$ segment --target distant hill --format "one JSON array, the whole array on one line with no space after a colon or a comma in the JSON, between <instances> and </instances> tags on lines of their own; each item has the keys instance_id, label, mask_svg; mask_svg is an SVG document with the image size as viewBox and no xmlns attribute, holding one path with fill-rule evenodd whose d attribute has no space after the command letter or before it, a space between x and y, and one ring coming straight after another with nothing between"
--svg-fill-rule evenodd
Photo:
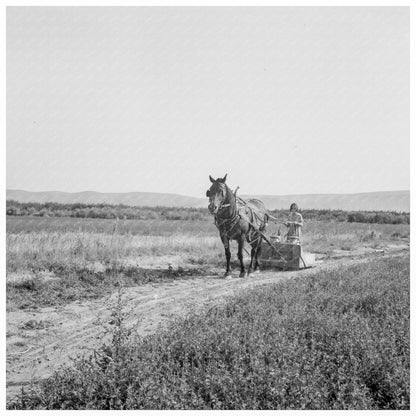
<instances>
[{"instance_id":1,"label":"distant hill","mask_svg":"<svg viewBox=\"0 0 416 416\"><path fill-rule=\"evenodd\" d=\"M277 196L267 195L241 195L242 198L257 198L262 200L268 209L288 209L292 202L296 202L301 209L332 209L355 210L374 210L406 212L410 212L410 191L389 191L385 192L359 193L355 194L328 194L294 195ZM57 192L31 192L20 190L6 190L6 196L8 200L12 199L21 202L36 202L40 203L53 202L68 204L73 203L96 204L100 203L107 204L121 204L133 206L203 207L208 207L207 198L198 198L174 194L138 192L124 193L102 193L90 191L75 193Z\"/></svg>"},{"instance_id":2,"label":"distant hill","mask_svg":"<svg viewBox=\"0 0 416 416\"><path fill-rule=\"evenodd\" d=\"M301 209L338 209L354 211L363 210L410 212L410 191L389 191L387 192L377 192L349 194L322 194L300 195L271 196L267 195L261 196L251 196L262 200L268 209L289 209L290 204L295 201ZM250 196L241 196L247 198Z\"/></svg>"}]
</instances>

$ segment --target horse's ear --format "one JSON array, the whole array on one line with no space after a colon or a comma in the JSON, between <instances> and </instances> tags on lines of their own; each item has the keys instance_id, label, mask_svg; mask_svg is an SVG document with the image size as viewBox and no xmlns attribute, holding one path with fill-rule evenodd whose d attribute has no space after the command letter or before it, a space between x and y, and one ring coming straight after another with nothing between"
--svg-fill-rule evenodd
<instances>
[{"instance_id":1,"label":"horse's ear","mask_svg":"<svg viewBox=\"0 0 416 416\"><path fill-rule=\"evenodd\" d=\"M206 192L206 196L209 197L210 197L210 190L207 190Z\"/></svg>"},{"instance_id":2,"label":"horse's ear","mask_svg":"<svg viewBox=\"0 0 416 416\"><path fill-rule=\"evenodd\" d=\"M215 181L211 176L210 174L209 178L212 183L216 182Z\"/></svg>"},{"instance_id":3,"label":"horse's ear","mask_svg":"<svg viewBox=\"0 0 416 416\"><path fill-rule=\"evenodd\" d=\"M225 183L227 177L227 173L224 177L225 178L222 178L221 182L224 183Z\"/></svg>"}]
</instances>

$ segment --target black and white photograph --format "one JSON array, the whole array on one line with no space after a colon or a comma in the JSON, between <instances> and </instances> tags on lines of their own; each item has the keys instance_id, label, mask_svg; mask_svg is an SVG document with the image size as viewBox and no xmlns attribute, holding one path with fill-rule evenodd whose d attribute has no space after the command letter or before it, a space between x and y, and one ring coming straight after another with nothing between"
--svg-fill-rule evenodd
<instances>
[{"instance_id":1,"label":"black and white photograph","mask_svg":"<svg viewBox=\"0 0 416 416\"><path fill-rule=\"evenodd\" d=\"M279 3L142 2L123 4L13 4L4 5L5 37L5 133L4 298L5 406L6 410L410 410L410 361L411 169L412 80L414 67L411 55L414 7L411 2Z\"/></svg>"}]
</instances>

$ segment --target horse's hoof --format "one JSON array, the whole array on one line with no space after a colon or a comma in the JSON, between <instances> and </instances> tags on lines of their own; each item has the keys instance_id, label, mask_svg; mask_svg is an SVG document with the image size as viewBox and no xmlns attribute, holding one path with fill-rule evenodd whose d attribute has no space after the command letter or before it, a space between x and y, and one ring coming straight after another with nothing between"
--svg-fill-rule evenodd
<instances>
[{"instance_id":1,"label":"horse's hoof","mask_svg":"<svg viewBox=\"0 0 416 416\"><path fill-rule=\"evenodd\" d=\"M241 272L239 276L241 278L245 278L247 276L246 272Z\"/></svg>"},{"instance_id":2,"label":"horse's hoof","mask_svg":"<svg viewBox=\"0 0 416 416\"><path fill-rule=\"evenodd\" d=\"M258 269L257 269L252 272L252 273L256 274L260 274L262 272Z\"/></svg>"},{"instance_id":3,"label":"horse's hoof","mask_svg":"<svg viewBox=\"0 0 416 416\"><path fill-rule=\"evenodd\" d=\"M232 274L231 272L227 272L224 274L224 278L226 279L230 279L232 278Z\"/></svg>"}]
</instances>

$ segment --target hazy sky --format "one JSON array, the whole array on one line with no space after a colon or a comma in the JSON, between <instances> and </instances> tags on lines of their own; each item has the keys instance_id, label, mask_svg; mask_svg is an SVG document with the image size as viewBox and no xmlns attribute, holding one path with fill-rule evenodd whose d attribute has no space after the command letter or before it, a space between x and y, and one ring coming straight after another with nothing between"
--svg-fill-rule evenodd
<instances>
[{"instance_id":1,"label":"hazy sky","mask_svg":"<svg viewBox=\"0 0 416 416\"><path fill-rule=\"evenodd\" d=\"M410 189L409 146L409 11L408 7L218 7L214 8L148 7L14 7L7 10L7 188L37 191L46 190L119 192L140 191L178 193L203 197L209 185L208 174L218 178L227 172L232 189L239 185L241 194L342 193Z\"/></svg>"}]
</instances>

